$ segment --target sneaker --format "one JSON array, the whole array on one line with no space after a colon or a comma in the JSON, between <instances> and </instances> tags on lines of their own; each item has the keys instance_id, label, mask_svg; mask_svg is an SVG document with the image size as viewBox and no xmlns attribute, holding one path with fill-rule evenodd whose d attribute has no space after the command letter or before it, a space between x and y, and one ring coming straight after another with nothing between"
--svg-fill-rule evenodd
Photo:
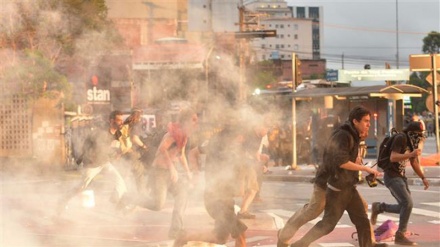
<instances>
[{"instance_id":1,"label":"sneaker","mask_svg":"<svg viewBox=\"0 0 440 247\"><path fill-rule=\"evenodd\" d=\"M373 202L371 208L371 216L370 221L373 226L375 225L377 221L377 217L380 212L380 203L378 202Z\"/></svg>"},{"instance_id":2,"label":"sneaker","mask_svg":"<svg viewBox=\"0 0 440 247\"><path fill-rule=\"evenodd\" d=\"M388 244L386 243L376 243L372 246L377 247L388 247Z\"/></svg>"},{"instance_id":3,"label":"sneaker","mask_svg":"<svg viewBox=\"0 0 440 247\"><path fill-rule=\"evenodd\" d=\"M406 238L405 234L400 231L397 231L395 235L395 241L394 241L396 245L400 245L415 246L418 244L416 243L411 241L407 238Z\"/></svg>"},{"instance_id":4,"label":"sneaker","mask_svg":"<svg viewBox=\"0 0 440 247\"><path fill-rule=\"evenodd\" d=\"M238 212L237 215L238 218L241 219L255 219L256 217L257 216L248 212L244 212L242 213Z\"/></svg>"}]
</instances>

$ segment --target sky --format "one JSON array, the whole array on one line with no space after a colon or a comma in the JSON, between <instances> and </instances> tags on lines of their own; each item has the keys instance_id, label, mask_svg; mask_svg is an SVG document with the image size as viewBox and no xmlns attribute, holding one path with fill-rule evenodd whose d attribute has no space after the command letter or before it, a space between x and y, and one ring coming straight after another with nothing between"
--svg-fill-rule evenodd
<instances>
[{"instance_id":1,"label":"sky","mask_svg":"<svg viewBox=\"0 0 440 247\"><path fill-rule=\"evenodd\" d=\"M324 35L323 46L321 50L321 57L327 60L327 69L363 69L365 64L370 64L372 69L384 69L386 61L390 64L392 69L404 69L409 67L409 54L422 54L423 39L429 32L434 31L440 32L440 0L287 0L288 6L323 6L323 21ZM399 60L395 54L399 54Z\"/></svg>"}]
</instances>

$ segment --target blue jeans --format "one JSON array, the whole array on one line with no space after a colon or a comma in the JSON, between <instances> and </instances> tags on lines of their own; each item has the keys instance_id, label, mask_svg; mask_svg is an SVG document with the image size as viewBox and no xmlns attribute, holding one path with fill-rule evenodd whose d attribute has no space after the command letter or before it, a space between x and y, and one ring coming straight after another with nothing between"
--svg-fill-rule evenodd
<instances>
[{"instance_id":1,"label":"blue jeans","mask_svg":"<svg viewBox=\"0 0 440 247\"><path fill-rule=\"evenodd\" d=\"M384 178L384 182L386 186L390 191L394 198L397 200L398 204L389 204L383 203L380 208L385 212L395 213L400 215L399 220L399 228L398 230L404 233L407 231L407 227L412 210L413 206L413 202L406 178L402 177L389 177L385 172Z\"/></svg>"}]
</instances>

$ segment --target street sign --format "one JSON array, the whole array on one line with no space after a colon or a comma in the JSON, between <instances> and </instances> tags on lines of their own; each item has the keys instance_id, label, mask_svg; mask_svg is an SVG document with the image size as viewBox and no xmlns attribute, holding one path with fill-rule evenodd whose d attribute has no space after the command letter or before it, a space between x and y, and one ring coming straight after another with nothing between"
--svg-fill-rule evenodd
<instances>
[{"instance_id":1,"label":"street sign","mask_svg":"<svg viewBox=\"0 0 440 247\"><path fill-rule=\"evenodd\" d=\"M431 54L422 54L418 55L410 55L409 59L410 65L410 70L413 71L431 71L433 66L432 61ZM433 54L437 67L436 65L436 70L440 70L440 54Z\"/></svg>"},{"instance_id":2,"label":"street sign","mask_svg":"<svg viewBox=\"0 0 440 247\"><path fill-rule=\"evenodd\" d=\"M338 70L328 70L326 73L326 80L329 81L338 81Z\"/></svg>"},{"instance_id":3,"label":"street sign","mask_svg":"<svg viewBox=\"0 0 440 247\"><path fill-rule=\"evenodd\" d=\"M430 111L434 111L434 117L435 129L440 129L439 118L439 105L433 103L438 101L438 75L437 71L440 70L440 54L423 54L419 55L410 55L409 59L410 61L410 67L411 71L428 71L433 72L430 74L431 78L426 79L431 83L432 87L432 99L430 95L426 101L427 106ZM435 133L437 152L440 153L440 132L436 131ZM431 107L427 105L433 106Z\"/></svg>"},{"instance_id":4,"label":"street sign","mask_svg":"<svg viewBox=\"0 0 440 247\"><path fill-rule=\"evenodd\" d=\"M382 70L339 70L338 78L339 77L338 81L392 81L409 80L410 71L407 69L384 69Z\"/></svg>"},{"instance_id":5,"label":"street sign","mask_svg":"<svg viewBox=\"0 0 440 247\"><path fill-rule=\"evenodd\" d=\"M433 85L433 77L432 73L429 73L425 79L426 81L432 85ZM436 72L437 73L436 78L437 83L440 83L440 73Z\"/></svg>"}]
</instances>

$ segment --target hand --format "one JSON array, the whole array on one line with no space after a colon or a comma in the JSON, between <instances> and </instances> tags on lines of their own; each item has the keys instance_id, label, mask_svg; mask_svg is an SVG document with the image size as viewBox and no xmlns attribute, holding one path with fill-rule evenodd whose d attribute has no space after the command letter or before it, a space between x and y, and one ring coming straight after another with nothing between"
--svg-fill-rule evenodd
<instances>
[{"instance_id":1,"label":"hand","mask_svg":"<svg viewBox=\"0 0 440 247\"><path fill-rule=\"evenodd\" d=\"M427 190L428 189L430 185L429 186L429 181L425 178L423 178L422 181L424 185L424 190Z\"/></svg>"},{"instance_id":2,"label":"hand","mask_svg":"<svg viewBox=\"0 0 440 247\"><path fill-rule=\"evenodd\" d=\"M374 178L378 177L383 175L384 174L375 169L369 168L371 167L366 167L367 169L366 171L369 173L374 175Z\"/></svg>"},{"instance_id":3,"label":"hand","mask_svg":"<svg viewBox=\"0 0 440 247\"><path fill-rule=\"evenodd\" d=\"M260 154L260 161L264 162L268 162L270 158L269 155L265 154Z\"/></svg>"},{"instance_id":4,"label":"hand","mask_svg":"<svg viewBox=\"0 0 440 247\"><path fill-rule=\"evenodd\" d=\"M420 149L416 149L411 152L412 157L416 157L421 155L421 150Z\"/></svg>"}]
</instances>

